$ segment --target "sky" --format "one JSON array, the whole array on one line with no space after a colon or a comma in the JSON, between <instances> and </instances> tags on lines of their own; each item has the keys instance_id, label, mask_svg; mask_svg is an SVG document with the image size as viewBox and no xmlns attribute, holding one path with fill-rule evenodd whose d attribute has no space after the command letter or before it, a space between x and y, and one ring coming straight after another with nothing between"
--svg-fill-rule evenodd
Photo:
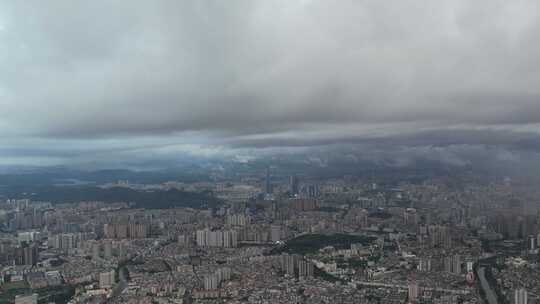
<instances>
[{"instance_id":1,"label":"sky","mask_svg":"<svg viewBox=\"0 0 540 304\"><path fill-rule=\"evenodd\" d=\"M27 0L29 1L0 1L0 165L21 164L41 165L86 163L116 165L127 159L172 159L182 153L205 156L250 153L272 150L346 144L383 145L389 148L418 149L463 146L492 146L512 152L540 153L540 4L535 0L361 1L278 0L188 1L114 1Z\"/></svg>"}]
</instances>

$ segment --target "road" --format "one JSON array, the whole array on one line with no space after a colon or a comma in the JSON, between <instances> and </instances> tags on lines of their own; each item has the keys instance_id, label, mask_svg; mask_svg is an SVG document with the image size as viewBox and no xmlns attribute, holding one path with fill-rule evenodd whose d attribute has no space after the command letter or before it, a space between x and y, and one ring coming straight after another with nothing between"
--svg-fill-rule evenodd
<instances>
[{"instance_id":1,"label":"road","mask_svg":"<svg viewBox=\"0 0 540 304\"><path fill-rule=\"evenodd\" d=\"M486 267L482 266L478 269L478 275L480 280L481 286L486 296L486 299L489 304L498 304L497 297L496 293L493 290L491 286L485 277L485 268Z\"/></svg>"},{"instance_id":2,"label":"road","mask_svg":"<svg viewBox=\"0 0 540 304\"><path fill-rule=\"evenodd\" d=\"M125 266L119 268L119 275L120 283L116 284L107 301L107 303L110 303L123 292L128 285L128 279L126 276L126 270ZM151 253L151 252L160 248L170 243L171 242L158 242L150 247L143 250L135 256L130 259L130 262L135 260L140 257L144 257L147 254Z\"/></svg>"},{"instance_id":3,"label":"road","mask_svg":"<svg viewBox=\"0 0 540 304\"><path fill-rule=\"evenodd\" d=\"M372 282L354 281L355 284L371 287L376 287L397 288L406 290L408 289L408 285L393 284L389 284ZM470 293L470 291L466 290L458 289L454 289L434 288L424 287L423 290L428 291L433 291L451 294L462 295L466 295Z\"/></svg>"}]
</instances>

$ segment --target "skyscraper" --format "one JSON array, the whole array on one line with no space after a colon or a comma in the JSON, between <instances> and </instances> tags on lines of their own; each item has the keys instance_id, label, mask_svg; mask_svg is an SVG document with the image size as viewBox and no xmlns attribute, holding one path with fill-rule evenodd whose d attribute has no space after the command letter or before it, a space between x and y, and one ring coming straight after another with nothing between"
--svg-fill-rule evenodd
<instances>
[{"instance_id":1,"label":"skyscraper","mask_svg":"<svg viewBox=\"0 0 540 304\"><path fill-rule=\"evenodd\" d=\"M286 274L290 276L295 276L295 269L297 269L299 258L299 256L295 255L283 254L280 258L281 270Z\"/></svg>"},{"instance_id":2,"label":"skyscraper","mask_svg":"<svg viewBox=\"0 0 540 304\"><path fill-rule=\"evenodd\" d=\"M537 240L535 236L531 235L529 237L528 235L527 242L528 248L530 251L534 251L537 247Z\"/></svg>"},{"instance_id":3,"label":"skyscraper","mask_svg":"<svg viewBox=\"0 0 540 304\"><path fill-rule=\"evenodd\" d=\"M100 288L110 288L114 285L115 281L115 270L110 270L112 271L101 273L99 275L99 284Z\"/></svg>"},{"instance_id":4,"label":"skyscraper","mask_svg":"<svg viewBox=\"0 0 540 304\"><path fill-rule=\"evenodd\" d=\"M209 274L204 277L204 289L207 290L214 290L218 289L219 285L219 282L217 274L213 273L211 274Z\"/></svg>"},{"instance_id":5,"label":"skyscraper","mask_svg":"<svg viewBox=\"0 0 540 304\"><path fill-rule=\"evenodd\" d=\"M104 259L108 260L112 258L112 242L109 240L108 240L103 243L103 247L104 255L103 253Z\"/></svg>"},{"instance_id":6,"label":"skyscraper","mask_svg":"<svg viewBox=\"0 0 540 304\"><path fill-rule=\"evenodd\" d=\"M307 186L307 194L309 198L315 198L319 196L320 194L320 190L318 185L314 184Z\"/></svg>"},{"instance_id":7,"label":"skyscraper","mask_svg":"<svg viewBox=\"0 0 540 304\"><path fill-rule=\"evenodd\" d=\"M36 264L38 260L38 248L35 244L31 244L29 245L25 243L20 247L16 248L15 253L15 264L18 265L36 265Z\"/></svg>"},{"instance_id":8,"label":"skyscraper","mask_svg":"<svg viewBox=\"0 0 540 304\"><path fill-rule=\"evenodd\" d=\"M272 185L271 180L270 170L270 166L267 166L266 169L265 187L265 193L268 194L268 195L273 193Z\"/></svg>"},{"instance_id":9,"label":"skyscraper","mask_svg":"<svg viewBox=\"0 0 540 304\"><path fill-rule=\"evenodd\" d=\"M418 296L418 286L416 282L417 281L413 281L409 283L408 288L408 299L409 303L416 303Z\"/></svg>"},{"instance_id":10,"label":"skyscraper","mask_svg":"<svg viewBox=\"0 0 540 304\"><path fill-rule=\"evenodd\" d=\"M281 240L281 226L277 225L271 225L270 230L271 240L272 242L276 242Z\"/></svg>"},{"instance_id":11,"label":"skyscraper","mask_svg":"<svg viewBox=\"0 0 540 304\"><path fill-rule=\"evenodd\" d=\"M303 278L308 277L312 277L314 272L314 268L313 264L309 261L304 260L300 260L298 263L298 273L299 277Z\"/></svg>"},{"instance_id":12,"label":"skyscraper","mask_svg":"<svg viewBox=\"0 0 540 304\"><path fill-rule=\"evenodd\" d=\"M298 178L296 175L292 175L291 177L290 175L290 186L289 184L290 189L289 190L291 195L294 196L299 194L299 187Z\"/></svg>"},{"instance_id":13,"label":"skyscraper","mask_svg":"<svg viewBox=\"0 0 540 304\"><path fill-rule=\"evenodd\" d=\"M528 302L528 294L526 290L524 289L518 289L514 291L514 303L517 304L527 304Z\"/></svg>"},{"instance_id":14,"label":"skyscraper","mask_svg":"<svg viewBox=\"0 0 540 304\"><path fill-rule=\"evenodd\" d=\"M97 260L101 259L100 258L101 248L100 243L96 242L98 241L94 241L91 243L92 259Z\"/></svg>"}]
</instances>

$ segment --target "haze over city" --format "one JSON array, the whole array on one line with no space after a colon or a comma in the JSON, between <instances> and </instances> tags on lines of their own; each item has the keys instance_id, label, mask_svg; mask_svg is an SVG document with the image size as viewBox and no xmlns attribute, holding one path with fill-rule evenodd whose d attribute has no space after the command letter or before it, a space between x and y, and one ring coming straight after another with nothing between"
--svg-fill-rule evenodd
<instances>
[{"instance_id":1,"label":"haze over city","mask_svg":"<svg viewBox=\"0 0 540 304\"><path fill-rule=\"evenodd\" d=\"M517 304L540 303L540 28L540 4L533 0L405 0L397 1L347 0L111 1L29 0L0 2L0 304L86 303L181 304L247 303L298 304Z\"/></svg>"}]
</instances>

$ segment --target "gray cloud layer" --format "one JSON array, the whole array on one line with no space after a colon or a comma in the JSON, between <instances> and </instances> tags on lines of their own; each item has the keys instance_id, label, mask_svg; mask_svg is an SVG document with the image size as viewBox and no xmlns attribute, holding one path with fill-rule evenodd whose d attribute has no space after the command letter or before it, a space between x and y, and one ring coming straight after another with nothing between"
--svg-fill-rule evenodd
<instances>
[{"instance_id":1,"label":"gray cloud layer","mask_svg":"<svg viewBox=\"0 0 540 304\"><path fill-rule=\"evenodd\" d=\"M42 142L46 145L27 153L32 156L50 153L60 158L84 153L84 145L95 145L98 150L109 151L113 139L124 148L137 150L137 143L153 136L152 144L158 147L191 144L253 147L281 145L296 146L345 142L382 141L405 145L490 144L537 150L540 119L540 5L537 1L467 0L443 1L288 1L13 1L0 3L0 137L0 154L13 156L33 149L32 142Z\"/></svg>"}]
</instances>

